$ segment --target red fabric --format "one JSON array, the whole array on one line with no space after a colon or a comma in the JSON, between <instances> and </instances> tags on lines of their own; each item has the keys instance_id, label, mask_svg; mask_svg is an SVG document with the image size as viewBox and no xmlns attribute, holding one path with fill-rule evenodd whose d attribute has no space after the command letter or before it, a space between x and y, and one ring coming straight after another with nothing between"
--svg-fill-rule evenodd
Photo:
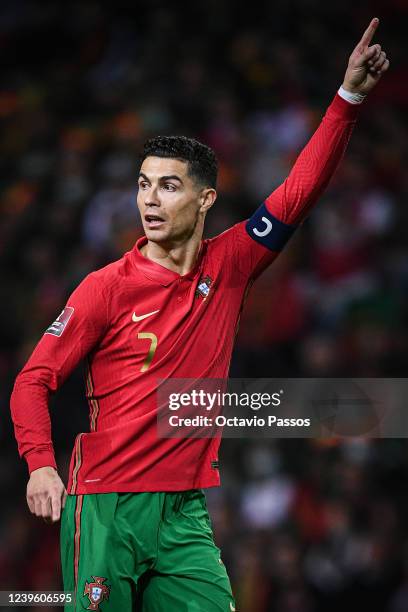
<instances>
[{"instance_id":1,"label":"red fabric","mask_svg":"<svg viewBox=\"0 0 408 612\"><path fill-rule=\"evenodd\" d=\"M269 211L280 220L290 225L296 225L304 219L327 185L342 158L354 127L361 105L354 105L347 102L337 94L313 136L296 161L294 166L288 177L266 200L266 205Z\"/></svg>"},{"instance_id":2,"label":"red fabric","mask_svg":"<svg viewBox=\"0 0 408 612\"><path fill-rule=\"evenodd\" d=\"M19 452L27 460L30 471L46 465L55 466L47 398L58 389L80 360L87 358L89 373L86 389L90 407L90 432L78 435L71 461L68 492L77 494L115 492L182 490L219 485L219 471L210 466L217 458L220 438L204 439L158 438L156 430L156 389L158 379L177 378L227 378L237 324L248 285L277 255L251 240L242 222L213 239L204 241L195 267L188 275L181 276L143 257L139 250L147 238L141 238L132 251L116 262L88 276L73 293L66 304L73 311L60 335L45 334L15 382L11 405ZM342 156L350 135L357 109L336 96L320 126L300 156L287 180L268 198L267 205L273 214L285 223L294 224L303 218L328 181ZM137 337L142 332L156 334L158 344L148 371L140 372L151 344L149 340ZM207 275L212 281L207 299L195 295L199 280ZM132 321L132 314L140 315L160 311L137 322ZM56 323L51 328L58 331L62 326Z\"/></svg>"}]
</instances>

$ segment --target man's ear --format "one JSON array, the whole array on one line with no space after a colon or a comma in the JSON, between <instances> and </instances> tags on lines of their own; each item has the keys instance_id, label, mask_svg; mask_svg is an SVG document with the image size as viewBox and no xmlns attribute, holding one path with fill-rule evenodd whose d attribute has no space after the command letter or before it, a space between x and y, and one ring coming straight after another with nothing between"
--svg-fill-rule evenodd
<instances>
[{"instance_id":1,"label":"man's ear","mask_svg":"<svg viewBox=\"0 0 408 612\"><path fill-rule=\"evenodd\" d=\"M217 193L215 189L211 188L207 188L202 190L200 197L200 212L206 213L213 205L217 197Z\"/></svg>"}]
</instances>

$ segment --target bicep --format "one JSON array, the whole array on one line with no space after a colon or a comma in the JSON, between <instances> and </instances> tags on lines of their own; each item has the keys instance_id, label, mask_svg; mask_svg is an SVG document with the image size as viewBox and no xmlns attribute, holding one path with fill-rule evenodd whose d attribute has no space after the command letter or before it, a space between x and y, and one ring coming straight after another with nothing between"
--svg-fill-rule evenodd
<instances>
[{"instance_id":1,"label":"bicep","mask_svg":"<svg viewBox=\"0 0 408 612\"><path fill-rule=\"evenodd\" d=\"M249 219L234 226L231 238L234 249L234 257L240 270L246 277L255 278L269 265L273 262L293 234L296 228L282 222L269 211L265 204L262 204Z\"/></svg>"}]
</instances>

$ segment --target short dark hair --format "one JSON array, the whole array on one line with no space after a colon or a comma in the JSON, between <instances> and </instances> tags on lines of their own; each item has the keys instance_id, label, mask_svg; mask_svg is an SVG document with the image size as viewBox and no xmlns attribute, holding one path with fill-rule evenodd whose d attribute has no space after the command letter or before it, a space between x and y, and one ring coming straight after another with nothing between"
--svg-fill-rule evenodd
<instances>
[{"instance_id":1,"label":"short dark hair","mask_svg":"<svg viewBox=\"0 0 408 612\"><path fill-rule=\"evenodd\" d=\"M188 175L199 184L206 187L216 188L218 165L216 156L213 150L206 145L194 139L183 136L158 136L145 141L144 148L141 157L141 164L148 156L153 156L167 158L174 158L188 163Z\"/></svg>"}]
</instances>

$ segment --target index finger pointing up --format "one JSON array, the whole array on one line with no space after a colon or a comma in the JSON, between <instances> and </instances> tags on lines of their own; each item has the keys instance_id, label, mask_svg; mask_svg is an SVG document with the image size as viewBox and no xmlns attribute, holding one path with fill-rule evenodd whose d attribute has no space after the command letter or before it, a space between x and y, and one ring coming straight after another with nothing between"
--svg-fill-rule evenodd
<instances>
[{"instance_id":1,"label":"index finger pointing up","mask_svg":"<svg viewBox=\"0 0 408 612\"><path fill-rule=\"evenodd\" d=\"M368 27L364 33L361 40L359 44L363 46L363 47L367 47L370 44L376 30L379 24L379 19L377 18L373 18L370 23Z\"/></svg>"}]
</instances>

